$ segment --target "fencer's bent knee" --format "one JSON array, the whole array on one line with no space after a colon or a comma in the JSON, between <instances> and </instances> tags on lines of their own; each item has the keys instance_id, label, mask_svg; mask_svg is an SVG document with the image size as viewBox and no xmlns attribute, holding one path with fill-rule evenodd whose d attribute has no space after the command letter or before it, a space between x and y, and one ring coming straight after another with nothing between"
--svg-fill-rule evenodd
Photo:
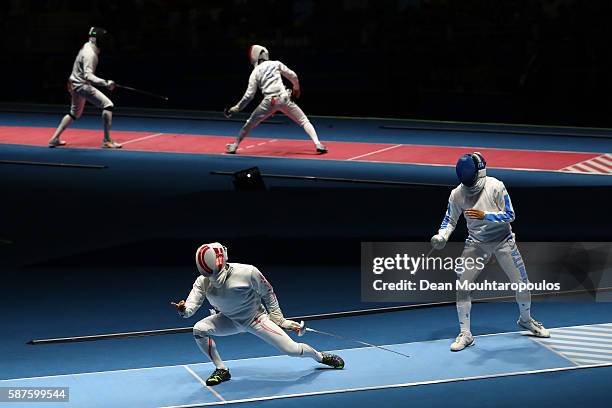
<instances>
[{"instance_id":1,"label":"fencer's bent knee","mask_svg":"<svg viewBox=\"0 0 612 408\"><path fill-rule=\"evenodd\" d=\"M112 112L114 109L114 104L111 102L110 104L103 107L103 111L104 110Z\"/></svg>"},{"instance_id":2,"label":"fencer's bent knee","mask_svg":"<svg viewBox=\"0 0 612 408\"><path fill-rule=\"evenodd\" d=\"M193 331L193 335L196 340L198 339L202 339L206 337L206 335L201 331L194 328Z\"/></svg>"},{"instance_id":3,"label":"fencer's bent knee","mask_svg":"<svg viewBox=\"0 0 612 408\"><path fill-rule=\"evenodd\" d=\"M194 325L193 330L193 336L197 339L201 339L209 336L211 331L210 327L208 324L199 322Z\"/></svg>"},{"instance_id":4,"label":"fencer's bent knee","mask_svg":"<svg viewBox=\"0 0 612 408\"><path fill-rule=\"evenodd\" d=\"M71 108L68 114L73 120L77 120L81 117L83 113L83 109L81 108L71 107Z\"/></svg>"}]
</instances>

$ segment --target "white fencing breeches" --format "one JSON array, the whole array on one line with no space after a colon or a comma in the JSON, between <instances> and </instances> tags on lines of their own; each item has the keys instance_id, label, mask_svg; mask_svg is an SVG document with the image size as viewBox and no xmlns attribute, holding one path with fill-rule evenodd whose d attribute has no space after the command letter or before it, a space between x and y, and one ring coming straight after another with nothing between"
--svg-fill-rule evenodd
<instances>
[{"instance_id":1,"label":"white fencing breeches","mask_svg":"<svg viewBox=\"0 0 612 408\"><path fill-rule=\"evenodd\" d=\"M487 243L483 244L474 242L466 242L461 258L470 258L485 257L485 263L494 255L500 266L507 276L510 282L515 283L529 283L528 278L523 259L513 238L496 245ZM470 331L471 296L470 291L457 289L457 309L460 325L462 331ZM522 320L527 321L530 317L531 295L528 290L517 290L515 294ZM482 269L475 266L472 268L467 268L462 274L458 276L458 280L462 283L466 282L470 283L476 281Z\"/></svg>"},{"instance_id":2,"label":"white fencing breeches","mask_svg":"<svg viewBox=\"0 0 612 408\"><path fill-rule=\"evenodd\" d=\"M301 127L302 127L316 145L320 142L314 128L307 117L299 106L291 100L291 92L286 91L277 96L266 96L252 113L240 131L236 143L240 143L252 130L262 122L279 111L283 113Z\"/></svg>"},{"instance_id":3,"label":"white fencing breeches","mask_svg":"<svg viewBox=\"0 0 612 408\"><path fill-rule=\"evenodd\" d=\"M114 105L110 99L103 93L91 85L84 85L77 88L70 89L71 99L70 115L75 119L80 118L83 112L86 101L101 109L112 109Z\"/></svg>"},{"instance_id":4,"label":"white fencing breeches","mask_svg":"<svg viewBox=\"0 0 612 408\"><path fill-rule=\"evenodd\" d=\"M193 332L195 340L198 346L213 362L217 368L225 368L218 354L215 343L211 336L227 336L244 332L248 332L260 338L286 355L298 357L310 357L320 362L322 358L320 353L307 344L295 342L286 332L273 322L270 319L268 315L264 313L255 319L248 325L242 327L220 313L206 317L194 325Z\"/></svg>"},{"instance_id":5,"label":"white fencing breeches","mask_svg":"<svg viewBox=\"0 0 612 408\"><path fill-rule=\"evenodd\" d=\"M51 143L59 141L60 136L73 122L82 116L85 105L87 101L97 107L102 109L102 117L104 132L104 141L110 141L110 129L112 125L112 111L114 106L111 100L103 93L94 87L86 84L76 88L73 87L72 83L68 82L68 91L71 96L71 104L69 113L63 117L50 142Z\"/></svg>"}]
</instances>

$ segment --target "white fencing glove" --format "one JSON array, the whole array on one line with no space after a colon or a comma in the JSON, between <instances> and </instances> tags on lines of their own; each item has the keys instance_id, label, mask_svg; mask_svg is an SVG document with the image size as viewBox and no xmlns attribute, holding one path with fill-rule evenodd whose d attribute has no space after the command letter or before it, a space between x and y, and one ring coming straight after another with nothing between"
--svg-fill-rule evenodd
<instances>
[{"instance_id":1,"label":"white fencing glove","mask_svg":"<svg viewBox=\"0 0 612 408\"><path fill-rule=\"evenodd\" d=\"M447 240L441 235L437 234L432 237L430 241L433 248L437 250L440 250L444 248L446 244Z\"/></svg>"},{"instance_id":2,"label":"white fencing glove","mask_svg":"<svg viewBox=\"0 0 612 408\"><path fill-rule=\"evenodd\" d=\"M226 108L224 111L224 116L227 118L229 118L234 114L238 112L239 112L238 106L232 106L234 107Z\"/></svg>"},{"instance_id":3,"label":"white fencing glove","mask_svg":"<svg viewBox=\"0 0 612 408\"><path fill-rule=\"evenodd\" d=\"M280 327L285 330L289 330L297 332L299 331L301 327L300 323L297 322L289 319L283 319L285 320L281 322Z\"/></svg>"}]
</instances>

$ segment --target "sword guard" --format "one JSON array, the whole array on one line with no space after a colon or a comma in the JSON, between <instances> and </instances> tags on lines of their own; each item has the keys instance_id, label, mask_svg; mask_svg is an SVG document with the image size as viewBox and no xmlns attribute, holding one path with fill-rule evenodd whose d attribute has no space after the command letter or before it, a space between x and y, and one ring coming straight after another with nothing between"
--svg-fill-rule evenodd
<instances>
[{"instance_id":1,"label":"sword guard","mask_svg":"<svg viewBox=\"0 0 612 408\"><path fill-rule=\"evenodd\" d=\"M298 331L297 330L297 335L300 337L304 335L306 331L309 331L309 329L305 327L305 322L302 320L300 323L300 327Z\"/></svg>"}]
</instances>

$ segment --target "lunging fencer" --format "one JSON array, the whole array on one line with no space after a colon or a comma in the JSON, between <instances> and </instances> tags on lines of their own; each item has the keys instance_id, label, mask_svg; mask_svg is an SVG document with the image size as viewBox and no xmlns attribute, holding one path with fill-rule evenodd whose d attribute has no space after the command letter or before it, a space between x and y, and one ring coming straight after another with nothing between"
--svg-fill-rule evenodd
<instances>
[{"instance_id":1,"label":"lunging fencer","mask_svg":"<svg viewBox=\"0 0 612 408\"><path fill-rule=\"evenodd\" d=\"M279 61L270 61L268 51L264 46L254 45L249 48L248 56L253 67L245 94L237 104L226 111L226 116L230 117L231 115L244 109L253 99L257 90L260 89L263 95L263 100L253 112L240 131L235 142L226 144L228 153L232 154L236 152L241 141L257 126L263 121L277 112L281 111L302 128L312 140L318 153L326 153L328 148L319 141L316 131L307 117L298 105L292 101L292 97L299 98L301 90L298 78L295 72ZM282 77L288 79L292 85L292 90L286 90Z\"/></svg>"},{"instance_id":2,"label":"lunging fencer","mask_svg":"<svg viewBox=\"0 0 612 408\"><path fill-rule=\"evenodd\" d=\"M510 225L515 219L515 213L508 193L502 181L495 178L486 176L486 162L481 153L464 154L457 162L456 173L461 184L451 192L445 216L437 234L431 238L432 246L437 249L443 249L454 229L461 214L465 215L468 231L468 235L462 255L463 258L483 258L482 266L494 255L498 263L512 283L529 283L523 260L515 241L515 236ZM460 327L460 333L451 346L451 351L459 351L474 344L474 338L471 333L470 323L471 303L470 291L458 289L456 304ZM515 294L520 313L517 323L521 327L528 330L538 337L550 337L549 331L539 322L533 319L530 312L531 302L531 293L527 290L517 290ZM458 280L463 283L471 283L475 281L482 270L476 262L473 267L465 269L463 273L458 275Z\"/></svg>"},{"instance_id":3,"label":"lunging fencer","mask_svg":"<svg viewBox=\"0 0 612 408\"><path fill-rule=\"evenodd\" d=\"M86 101L101 109L104 133L102 148L122 148L121 144L114 142L109 135L112 123L112 113L114 106L110 99L94 86L104 87L112 91L116 86L114 81L101 79L95 75L100 53L108 33L102 28L92 27L89 31L89 40L81 48L74 62L72 72L68 80L67 86L71 99L70 112L64 116L53 136L49 141L48 145L52 148L67 144L60 137L64 130L82 116Z\"/></svg>"},{"instance_id":4,"label":"lunging fencer","mask_svg":"<svg viewBox=\"0 0 612 408\"><path fill-rule=\"evenodd\" d=\"M299 323L284 317L272 287L261 272L255 266L244 264L227 262L227 248L217 242L200 246L196 252L196 265L200 275L196 279L188 298L177 303L172 303L182 317L188 318L194 315L206 298L214 309L215 313L197 322L193 328L193 335L200 350L210 358L216 368L206 381L208 386L216 385L231 378L229 370L220 357L214 338L246 332L253 334L290 356L311 358L318 362L339 370L344 367L344 361L339 356L319 351L307 344L294 342L284 330L299 332L303 327Z\"/></svg>"}]
</instances>

